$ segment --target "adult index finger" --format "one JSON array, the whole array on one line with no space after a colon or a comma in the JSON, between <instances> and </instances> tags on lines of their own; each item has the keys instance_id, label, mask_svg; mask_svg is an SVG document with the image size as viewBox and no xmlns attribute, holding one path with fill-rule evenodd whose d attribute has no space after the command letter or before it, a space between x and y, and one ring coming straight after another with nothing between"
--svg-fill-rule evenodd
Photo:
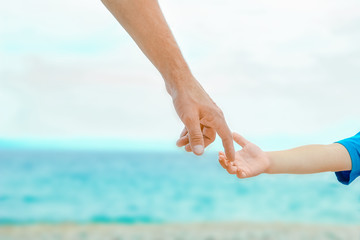
<instances>
[{"instance_id":1,"label":"adult index finger","mask_svg":"<svg viewBox=\"0 0 360 240\"><path fill-rule=\"evenodd\" d=\"M227 159L230 161L234 161L235 159L235 151L233 141L232 133L229 128L224 118L220 121L219 121L216 127L216 130L218 134L222 140L223 145L226 155Z\"/></svg>"}]
</instances>

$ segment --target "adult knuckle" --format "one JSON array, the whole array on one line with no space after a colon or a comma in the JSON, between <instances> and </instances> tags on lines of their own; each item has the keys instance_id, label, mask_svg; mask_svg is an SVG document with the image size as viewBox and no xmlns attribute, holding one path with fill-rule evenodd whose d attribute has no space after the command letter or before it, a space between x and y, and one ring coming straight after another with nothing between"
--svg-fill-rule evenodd
<instances>
[{"instance_id":1,"label":"adult knuckle","mask_svg":"<svg viewBox=\"0 0 360 240\"><path fill-rule=\"evenodd\" d=\"M196 133L193 133L189 136L193 139L200 139L204 136L199 132L194 132Z\"/></svg>"},{"instance_id":2,"label":"adult knuckle","mask_svg":"<svg viewBox=\"0 0 360 240\"><path fill-rule=\"evenodd\" d=\"M185 125L190 124L193 122L193 117L189 115L183 115L182 118L181 118Z\"/></svg>"},{"instance_id":3,"label":"adult knuckle","mask_svg":"<svg viewBox=\"0 0 360 240\"><path fill-rule=\"evenodd\" d=\"M224 118L224 114L222 110L219 108L218 107L217 112L218 117L223 118Z\"/></svg>"}]
</instances>

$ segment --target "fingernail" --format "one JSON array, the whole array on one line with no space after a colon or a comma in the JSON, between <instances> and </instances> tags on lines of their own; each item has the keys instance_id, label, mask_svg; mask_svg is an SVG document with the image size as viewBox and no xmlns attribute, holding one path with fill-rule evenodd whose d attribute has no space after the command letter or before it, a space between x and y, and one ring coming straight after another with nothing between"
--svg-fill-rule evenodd
<instances>
[{"instance_id":1,"label":"fingernail","mask_svg":"<svg viewBox=\"0 0 360 240\"><path fill-rule=\"evenodd\" d=\"M196 145L195 147L194 145L193 152L198 155L204 154L203 153L204 149L202 145Z\"/></svg>"}]
</instances>

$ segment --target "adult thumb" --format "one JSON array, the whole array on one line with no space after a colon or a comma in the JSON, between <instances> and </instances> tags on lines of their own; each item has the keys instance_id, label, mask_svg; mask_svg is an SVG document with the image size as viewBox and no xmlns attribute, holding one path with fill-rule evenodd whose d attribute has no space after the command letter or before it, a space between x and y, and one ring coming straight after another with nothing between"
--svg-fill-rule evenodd
<instances>
[{"instance_id":1,"label":"adult thumb","mask_svg":"<svg viewBox=\"0 0 360 240\"><path fill-rule=\"evenodd\" d=\"M192 149L193 153L197 155L202 155L204 151L204 146L203 135L200 126L200 122L198 121L192 121L187 127L188 131L190 144Z\"/></svg>"}]
</instances>

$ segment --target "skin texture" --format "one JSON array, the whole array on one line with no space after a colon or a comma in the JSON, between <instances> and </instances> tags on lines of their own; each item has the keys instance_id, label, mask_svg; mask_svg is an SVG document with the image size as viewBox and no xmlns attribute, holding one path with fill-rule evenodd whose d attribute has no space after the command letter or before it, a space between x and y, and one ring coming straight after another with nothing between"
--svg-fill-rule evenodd
<instances>
[{"instance_id":1,"label":"skin texture","mask_svg":"<svg viewBox=\"0 0 360 240\"><path fill-rule=\"evenodd\" d=\"M349 153L343 145L337 143L326 145L311 145L303 146L292 149L282 151L266 152L263 151L256 145L247 140L237 133L233 133L233 140L242 147L242 150L236 152L234 161L229 161L223 152L219 152L219 161L222 167L227 170L230 174L236 174L238 178L247 178L256 176L262 173L277 174L281 173L298 174L305 174L332 171L333 172L340 171L351 170L351 159Z\"/></svg>"},{"instance_id":2,"label":"skin texture","mask_svg":"<svg viewBox=\"0 0 360 240\"><path fill-rule=\"evenodd\" d=\"M155 0L101 0L104 4L134 40L143 52L158 70L161 74L165 82L166 88L172 98L175 109L180 119L184 123L185 127L177 143L179 147L185 146L185 150L194 152L197 155L201 155L206 147L214 141L217 133L222 139L227 158L231 161L235 159L235 154L231 132L225 120L223 113L206 92L192 74L167 24L157 1Z\"/></svg>"}]
</instances>

